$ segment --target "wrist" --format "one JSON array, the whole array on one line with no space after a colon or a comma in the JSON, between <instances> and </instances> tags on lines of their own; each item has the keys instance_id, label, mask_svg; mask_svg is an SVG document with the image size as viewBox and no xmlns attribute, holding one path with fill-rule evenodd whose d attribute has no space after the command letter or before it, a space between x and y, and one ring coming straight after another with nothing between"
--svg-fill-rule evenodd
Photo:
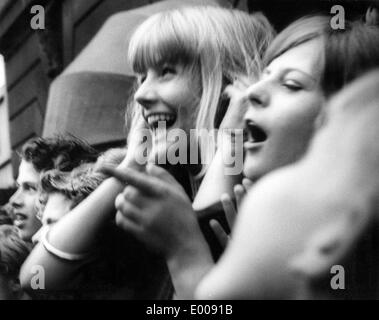
<instances>
[{"instance_id":1,"label":"wrist","mask_svg":"<svg viewBox=\"0 0 379 320\"><path fill-rule=\"evenodd\" d=\"M176 294L178 299L193 299L195 290L202 279L212 268L214 266L214 262L208 246L203 236L201 240L194 241L181 248L176 254L170 256L167 260L167 265L172 279Z\"/></svg>"},{"instance_id":2,"label":"wrist","mask_svg":"<svg viewBox=\"0 0 379 320\"><path fill-rule=\"evenodd\" d=\"M191 238L179 245L173 250L169 253L166 256L167 263L171 271L175 273L181 272L187 268L195 268L208 265L210 264L213 265L213 259L208 245L203 235L199 229L198 232L192 234Z\"/></svg>"}]
</instances>

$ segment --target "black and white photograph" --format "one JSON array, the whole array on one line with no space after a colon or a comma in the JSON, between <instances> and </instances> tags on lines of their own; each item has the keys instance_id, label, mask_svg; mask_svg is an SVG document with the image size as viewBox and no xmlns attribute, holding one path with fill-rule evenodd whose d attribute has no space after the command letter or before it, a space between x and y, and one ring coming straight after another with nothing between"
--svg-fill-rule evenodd
<instances>
[{"instance_id":1,"label":"black and white photograph","mask_svg":"<svg viewBox=\"0 0 379 320\"><path fill-rule=\"evenodd\" d=\"M237 312L236 300L379 300L379 0L0 0L0 300L106 300L145 301L135 319L190 319L196 316L227 319Z\"/></svg>"}]
</instances>

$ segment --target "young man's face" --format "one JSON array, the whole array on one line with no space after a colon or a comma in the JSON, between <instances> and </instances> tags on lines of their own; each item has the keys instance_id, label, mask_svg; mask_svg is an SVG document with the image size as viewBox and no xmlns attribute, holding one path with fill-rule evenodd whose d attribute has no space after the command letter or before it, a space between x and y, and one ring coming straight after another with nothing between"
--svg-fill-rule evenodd
<instances>
[{"instance_id":1,"label":"young man's face","mask_svg":"<svg viewBox=\"0 0 379 320\"><path fill-rule=\"evenodd\" d=\"M10 202L14 211L15 218L14 225L18 228L20 237L25 241L31 241L32 236L34 235L41 226L41 222L36 217L37 209L36 205L39 195L38 190L39 176L40 176L31 163L24 160L22 160L19 169L19 175L17 181L18 188L15 194L11 197Z\"/></svg>"}]
</instances>

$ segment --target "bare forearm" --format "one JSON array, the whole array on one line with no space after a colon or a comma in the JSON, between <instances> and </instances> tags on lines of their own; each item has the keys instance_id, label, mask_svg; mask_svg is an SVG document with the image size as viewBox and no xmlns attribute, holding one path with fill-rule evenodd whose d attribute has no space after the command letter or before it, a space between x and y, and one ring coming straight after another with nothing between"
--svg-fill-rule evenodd
<instances>
[{"instance_id":1,"label":"bare forearm","mask_svg":"<svg viewBox=\"0 0 379 320\"><path fill-rule=\"evenodd\" d=\"M81 262L74 262L64 261L54 256L47 251L40 242L32 251L22 266L20 272L20 282L23 289L28 291L37 290L55 290L70 289L70 286L73 286L74 278L82 264Z\"/></svg>"},{"instance_id":2,"label":"bare forearm","mask_svg":"<svg viewBox=\"0 0 379 320\"><path fill-rule=\"evenodd\" d=\"M233 197L233 189L234 185L241 183L242 177L242 166L240 171L237 164L232 162L238 157L243 158L243 154L241 150L235 148L233 143L226 137L221 139L220 140L219 145L214 157L204 177L194 201L193 206L194 210L201 210L220 201L220 198L222 194L226 193ZM232 150L239 151L232 156ZM235 170L230 169L230 166L235 166Z\"/></svg>"},{"instance_id":3,"label":"bare forearm","mask_svg":"<svg viewBox=\"0 0 379 320\"><path fill-rule=\"evenodd\" d=\"M167 259L167 264L171 275L177 298L180 299L193 299L195 290L197 286L205 275L213 268L214 262L210 251L205 239L201 236L185 247L176 252L178 253Z\"/></svg>"},{"instance_id":4,"label":"bare forearm","mask_svg":"<svg viewBox=\"0 0 379 320\"><path fill-rule=\"evenodd\" d=\"M52 245L60 250L71 253L84 253L92 251L97 239L96 235L103 229L112 217L114 213L114 203L116 196L123 190L124 185L114 178L110 178L105 181L87 198L59 221L51 230L49 234L49 240Z\"/></svg>"}]
</instances>

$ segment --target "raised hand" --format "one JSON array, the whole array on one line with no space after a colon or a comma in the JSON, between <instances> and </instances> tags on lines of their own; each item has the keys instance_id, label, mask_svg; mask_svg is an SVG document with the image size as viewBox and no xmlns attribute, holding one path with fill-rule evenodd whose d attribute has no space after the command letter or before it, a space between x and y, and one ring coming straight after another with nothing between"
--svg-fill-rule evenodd
<instances>
[{"instance_id":1,"label":"raised hand","mask_svg":"<svg viewBox=\"0 0 379 320\"><path fill-rule=\"evenodd\" d=\"M248 79L242 77L235 80L232 85L228 85L225 89L223 94L230 98L230 101L228 109L220 125L220 129L243 129L244 121L243 123L243 118L247 110L249 104L246 101L246 97L244 94L245 91L251 83Z\"/></svg>"},{"instance_id":2,"label":"raised hand","mask_svg":"<svg viewBox=\"0 0 379 320\"><path fill-rule=\"evenodd\" d=\"M148 158L149 153L151 152L152 144L152 139L151 132L148 128L145 121L140 113L137 113L134 117L132 126L128 135L127 152L125 158L120 165L120 168L132 168L139 171L144 171Z\"/></svg>"},{"instance_id":3,"label":"raised hand","mask_svg":"<svg viewBox=\"0 0 379 320\"><path fill-rule=\"evenodd\" d=\"M169 258L182 248L187 246L187 242L198 235L200 231L191 203L180 184L165 170L152 164L148 164L146 173L139 172L129 169L122 170L106 169L108 173L124 183L128 184L122 193L118 195L115 201L115 205L118 211L116 215L116 222L118 226L128 232L132 233L149 247L163 254Z\"/></svg>"},{"instance_id":4,"label":"raised hand","mask_svg":"<svg viewBox=\"0 0 379 320\"><path fill-rule=\"evenodd\" d=\"M237 213L241 205L243 198L254 183L250 180L244 177L242 184L234 185L234 193L237 207L236 208L231 198L228 194L223 194L221 197L221 201L230 230L233 228ZM217 220L211 220L210 225L218 239L222 247L226 247L230 238L230 237L221 225Z\"/></svg>"},{"instance_id":5,"label":"raised hand","mask_svg":"<svg viewBox=\"0 0 379 320\"><path fill-rule=\"evenodd\" d=\"M116 199L115 204L118 211L116 215L116 222L120 228L133 234L151 249L161 254L165 257L176 292L178 298L192 299L195 288L205 274L213 265L213 260L208 246L202 234L190 201L180 184L165 170L149 163L146 173L138 172L130 169L124 170L110 169L108 173L123 182L128 184L123 191Z\"/></svg>"}]
</instances>

